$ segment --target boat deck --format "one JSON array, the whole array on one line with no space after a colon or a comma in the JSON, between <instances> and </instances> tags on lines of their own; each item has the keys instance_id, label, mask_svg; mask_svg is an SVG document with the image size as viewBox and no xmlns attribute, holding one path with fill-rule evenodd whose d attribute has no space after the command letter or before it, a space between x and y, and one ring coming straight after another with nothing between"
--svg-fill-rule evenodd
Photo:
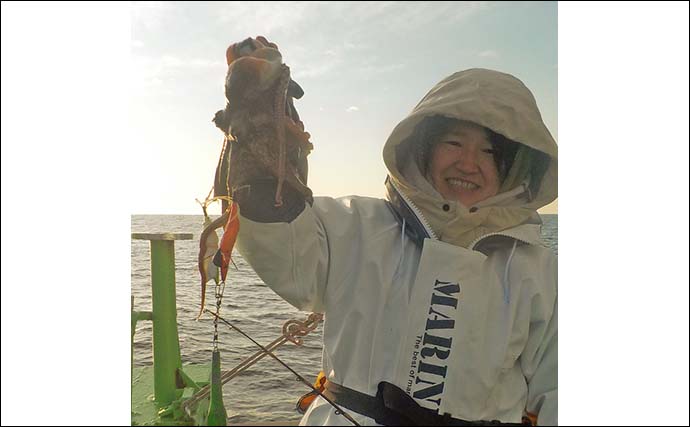
<instances>
[{"instance_id":1,"label":"boat deck","mask_svg":"<svg viewBox=\"0 0 690 427\"><path fill-rule=\"evenodd\" d=\"M160 422L157 418L158 407L156 405L153 396L153 366L148 367L137 367L133 369L132 378L132 408L131 417L132 425L155 425ZM182 370L196 382L208 382L210 374L210 364L203 365L184 365ZM228 422L228 426L294 426L298 425L298 421L284 421L253 423L232 423ZM171 419L165 419L165 425L189 425L182 423L176 423Z\"/></svg>"}]
</instances>

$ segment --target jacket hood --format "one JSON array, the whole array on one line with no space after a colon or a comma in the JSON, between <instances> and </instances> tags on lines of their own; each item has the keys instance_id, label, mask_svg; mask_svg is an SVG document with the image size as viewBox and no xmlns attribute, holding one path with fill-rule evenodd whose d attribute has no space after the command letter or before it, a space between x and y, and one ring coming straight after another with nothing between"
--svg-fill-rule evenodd
<instances>
[{"instance_id":1,"label":"jacket hood","mask_svg":"<svg viewBox=\"0 0 690 427\"><path fill-rule=\"evenodd\" d=\"M430 90L406 118L395 127L384 146L383 157L389 173L388 197L391 201L393 188L398 191L419 210L437 238L446 242L466 247L483 235L499 232L526 223L540 222L536 210L555 200L557 196L557 145L550 132L545 126L533 95L521 81L511 75L487 69L471 69L455 73L440 82ZM404 142L411 136L415 128L424 118L436 115L476 123L520 144L542 153L538 160L525 154L526 150L519 150L504 183L511 182L516 186L511 188L502 188L502 192L473 206L463 206L460 202L444 200L438 192L429 190L429 184L410 174L408 165L411 149ZM532 182L521 178L531 176Z\"/></svg>"}]
</instances>

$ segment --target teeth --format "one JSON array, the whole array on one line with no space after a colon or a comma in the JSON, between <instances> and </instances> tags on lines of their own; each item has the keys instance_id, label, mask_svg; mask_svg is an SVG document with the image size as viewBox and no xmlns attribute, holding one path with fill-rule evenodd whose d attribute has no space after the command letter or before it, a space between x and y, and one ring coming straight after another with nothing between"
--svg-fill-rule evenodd
<instances>
[{"instance_id":1,"label":"teeth","mask_svg":"<svg viewBox=\"0 0 690 427\"><path fill-rule=\"evenodd\" d=\"M447 179L447 181L450 185L459 187L464 189L473 190L477 189L480 187L479 186L473 183L457 179L449 178L451 179Z\"/></svg>"}]
</instances>

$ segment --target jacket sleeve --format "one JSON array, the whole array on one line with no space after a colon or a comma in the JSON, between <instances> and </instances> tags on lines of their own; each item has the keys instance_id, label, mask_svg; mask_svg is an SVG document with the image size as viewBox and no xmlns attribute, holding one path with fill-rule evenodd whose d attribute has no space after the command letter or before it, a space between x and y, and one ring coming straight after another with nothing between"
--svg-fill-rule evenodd
<instances>
[{"instance_id":1,"label":"jacket sleeve","mask_svg":"<svg viewBox=\"0 0 690 427\"><path fill-rule=\"evenodd\" d=\"M528 397L526 409L529 413L538 415L537 425L558 425L558 374L557 301L556 284L557 276L555 263L557 262L554 255L549 271L546 287L546 292L535 295L532 304L532 312L529 330L529 338L521 356L521 367L528 384Z\"/></svg>"},{"instance_id":2,"label":"jacket sleeve","mask_svg":"<svg viewBox=\"0 0 690 427\"><path fill-rule=\"evenodd\" d=\"M290 222L261 222L244 216L240 204L240 229L237 242L238 251L267 285L289 303L303 311L326 312L325 301L329 283L343 281L336 278L342 276L347 268L356 268L352 263L343 261L354 258L347 253L356 249L360 236L359 217L348 202L337 199L320 197L315 199L313 205L305 204L302 211Z\"/></svg>"}]
</instances>

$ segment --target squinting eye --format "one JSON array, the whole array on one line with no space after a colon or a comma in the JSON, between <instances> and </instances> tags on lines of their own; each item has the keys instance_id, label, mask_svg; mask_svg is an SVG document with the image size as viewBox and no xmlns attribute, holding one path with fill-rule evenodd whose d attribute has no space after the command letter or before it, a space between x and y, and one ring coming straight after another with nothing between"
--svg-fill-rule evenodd
<instances>
[{"instance_id":1,"label":"squinting eye","mask_svg":"<svg viewBox=\"0 0 690 427\"><path fill-rule=\"evenodd\" d=\"M497 152L496 151L495 149L483 149L485 150L481 150L485 153L493 155Z\"/></svg>"}]
</instances>

